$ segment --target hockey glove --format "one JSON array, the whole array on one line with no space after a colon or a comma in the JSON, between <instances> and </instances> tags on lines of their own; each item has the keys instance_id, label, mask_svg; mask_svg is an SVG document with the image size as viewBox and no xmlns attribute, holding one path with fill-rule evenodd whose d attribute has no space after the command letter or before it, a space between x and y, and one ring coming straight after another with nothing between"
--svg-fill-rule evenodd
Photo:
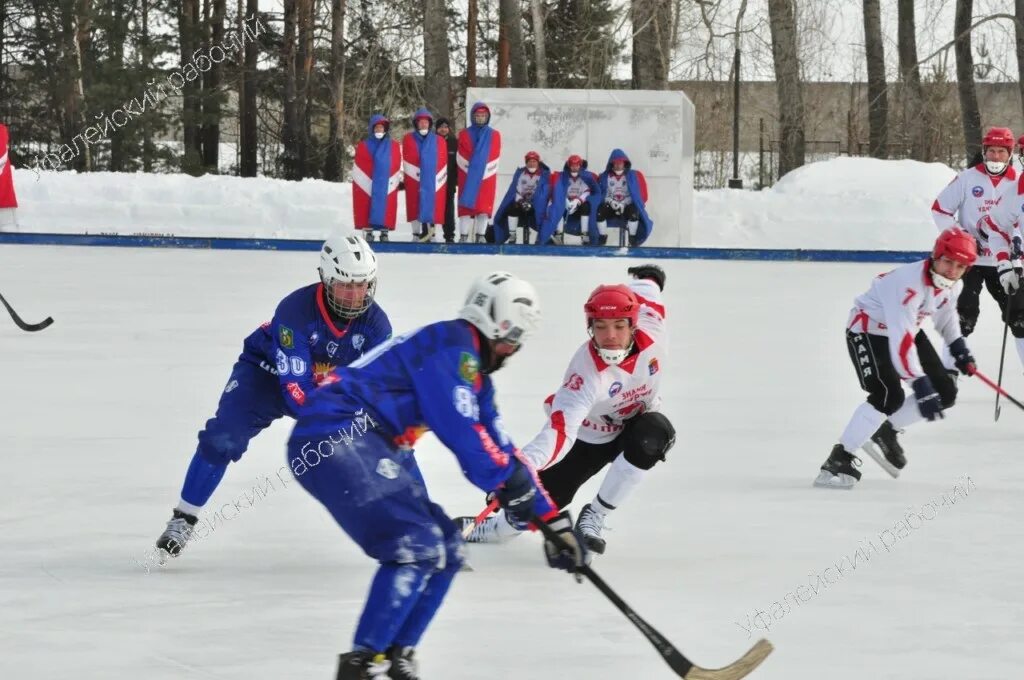
<instances>
[{"instance_id":1,"label":"hockey glove","mask_svg":"<svg viewBox=\"0 0 1024 680\"><path fill-rule=\"evenodd\" d=\"M582 203L577 199L567 199L566 206L566 210L569 215L574 214Z\"/></svg>"},{"instance_id":2,"label":"hockey glove","mask_svg":"<svg viewBox=\"0 0 1024 680\"><path fill-rule=\"evenodd\" d=\"M527 523L534 515L534 501L537 493L537 489L529 471L518 459L513 459L512 464L515 468L511 475L499 489L495 491L493 495L505 511L508 519L514 524L518 525Z\"/></svg>"},{"instance_id":3,"label":"hockey glove","mask_svg":"<svg viewBox=\"0 0 1024 680\"><path fill-rule=\"evenodd\" d=\"M561 569L575 574L578 582L582 580L581 576L575 573L588 562L588 551L573 529L573 523L568 511L563 511L547 524L556 533L564 545L559 545L549 539L545 539L544 550L549 566L556 569Z\"/></svg>"},{"instance_id":4,"label":"hockey glove","mask_svg":"<svg viewBox=\"0 0 1024 680\"><path fill-rule=\"evenodd\" d=\"M665 272L660 266L652 264L646 264L628 268L627 273L638 279L648 279L656 283L661 291L663 290L666 278Z\"/></svg>"},{"instance_id":5,"label":"hockey glove","mask_svg":"<svg viewBox=\"0 0 1024 680\"><path fill-rule=\"evenodd\" d=\"M920 413L927 421L933 421L937 419L944 418L941 400L930 379L925 375L913 381L912 385L915 395Z\"/></svg>"},{"instance_id":6,"label":"hockey glove","mask_svg":"<svg viewBox=\"0 0 1024 680\"><path fill-rule=\"evenodd\" d=\"M1020 260L1024 255L1024 246L1022 246L1022 239L1019 235L1012 238L1012 242L1011 255L1010 253L1011 260Z\"/></svg>"},{"instance_id":7,"label":"hockey glove","mask_svg":"<svg viewBox=\"0 0 1024 680\"><path fill-rule=\"evenodd\" d=\"M954 362L958 370L965 375L973 375L977 369L975 360L968 347L963 337L957 339L949 345L950 352L954 359Z\"/></svg>"},{"instance_id":8,"label":"hockey glove","mask_svg":"<svg viewBox=\"0 0 1024 680\"><path fill-rule=\"evenodd\" d=\"M998 273L999 281L1007 295L1010 296L1014 295L1020 286L1020 277L1009 260L999 261L996 267Z\"/></svg>"}]
</instances>

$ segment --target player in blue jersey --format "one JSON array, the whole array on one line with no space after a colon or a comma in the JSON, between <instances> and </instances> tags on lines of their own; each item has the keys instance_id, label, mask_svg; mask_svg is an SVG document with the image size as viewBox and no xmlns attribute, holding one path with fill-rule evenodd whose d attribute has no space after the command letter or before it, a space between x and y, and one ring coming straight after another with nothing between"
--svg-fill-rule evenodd
<instances>
[{"instance_id":1,"label":"player in blue jersey","mask_svg":"<svg viewBox=\"0 0 1024 680\"><path fill-rule=\"evenodd\" d=\"M318 500L365 553L380 563L355 633L353 651L340 655L337 680L393 679L419 680L413 651L439 607L463 561L463 542L454 521L430 498L411 451L417 438L430 429L456 457L467 480L495 497L516 520L526 523L539 516L562 536L570 548L564 552L546 541L545 550L550 566L573 571L584 563L585 552L574 533L569 513L559 513L530 466L508 438L495 405L491 376L521 345L540 320L537 296L530 284L507 273L497 271L475 282L457 319L435 323L396 337L345 368L340 368L314 393L296 423L288 444L288 463L301 485Z\"/></svg>"},{"instance_id":2,"label":"player in blue jersey","mask_svg":"<svg viewBox=\"0 0 1024 680\"><path fill-rule=\"evenodd\" d=\"M178 505L156 545L163 557L179 555L191 535L199 513L221 480L229 463L240 459L252 438L281 416L296 417L305 407L308 396L333 368L350 363L391 337L391 324L386 314L374 300L378 268L375 254L360 235L330 237L320 250L320 282L300 288L281 300L271 321L260 326L244 340L242 353L232 369L215 414L198 436L200 441L187 471Z\"/></svg>"}]
</instances>

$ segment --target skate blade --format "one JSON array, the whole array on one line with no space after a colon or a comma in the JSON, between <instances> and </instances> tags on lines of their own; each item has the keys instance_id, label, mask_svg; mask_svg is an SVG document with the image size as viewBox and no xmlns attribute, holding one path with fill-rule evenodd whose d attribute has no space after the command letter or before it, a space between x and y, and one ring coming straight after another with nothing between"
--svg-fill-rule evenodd
<instances>
[{"instance_id":1,"label":"skate blade","mask_svg":"<svg viewBox=\"0 0 1024 680\"><path fill-rule=\"evenodd\" d=\"M856 485L856 480L849 475L844 474L834 475L832 473L822 470L814 481L813 486L819 488L825 488L847 490L851 489Z\"/></svg>"},{"instance_id":2,"label":"skate blade","mask_svg":"<svg viewBox=\"0 0 1024 680\"><path fill-rule=\"evenodd\" d=\"M861 450L869 456L893 478L899 478L900 470L887 461L884 455L873 443L869 441L862 446Z\"/></svg>"}]
</instances>

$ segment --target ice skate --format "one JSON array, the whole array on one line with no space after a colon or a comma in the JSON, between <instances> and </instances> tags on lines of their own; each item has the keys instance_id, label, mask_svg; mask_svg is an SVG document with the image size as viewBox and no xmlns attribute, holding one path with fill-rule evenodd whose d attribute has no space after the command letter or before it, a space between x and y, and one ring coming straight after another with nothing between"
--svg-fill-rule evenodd
<instances>
[{"instance_id":1,"label":"ice skate","mask_svg":"<svg viewBox=\"0 0 1024 680\"><path fill-rule=\"evenodd\" d=\"M366 230L363 232L364 240L369 243L374 242L375 238L374 232L371 230Z\"/></svg>"},{"instance_id":2,"label":"ice skate","mask_svg":"<svg viewBox=\"0 0 1024 680\"><path fill-rule=\"evenodd\" d=\"M459 238L459 243L467 243L469 240L469 235L467 234L461 234Z\"/></svg>"},{"instance_id":3,"label":"ice skate","mask_svg":"<svg viewBox=\"0 0 1024 680\"><path fill-rule=\"evenodd\" d=\"M605 514L597 511L588 503L581 510L576 522L575 529L580 536L587 549L593 553L604 554L606 547L606 542L601 535L604 528Z\"/></svg>"},{"instance_id":4,"label":"ice skate","mask_svg":"<svg viewBox=\"0 0 1024 680\"><path fill-rule=\"evenodd\" d=\"M479 244L485 244L486 242L486 237L483 235L478 234L476 237L476 243Z\"/></svg>"},{"instance_id":5,"label":"ice skate","mask_svg":"<svg viewBox=\"0 0 1024 680\"><path fill-rule=\"evenodd\" d=\"M381 230L379 238L380 242L388 242L389 240L389 235L388 231L385 230Z\"/></svg>"},{"instance_id":6,"label":"ice skate","mask_svg":"<svg viewBox=\"0 0 1024 680\"><path fill-rule=\"evenodd\" d=\"M502 543L520 534L521 530L510 524L503 513L498 513L490 516L473 528L464 540L468 543ZM455 518L455 522L463 534L474 524L475 518L465 516Z\"/></svg>"},{"instance_id":7,"label":"ice skate","mask_svg":"<svg viewBox=\"0 0 1024 680\"><path fill-rule=\"evenodd\" d=\"M861 466L861 460L845 450L841 444L836 444L829 457L821 467L821 471L814 482L814 486L827 488L850 489L861 479L861 473L855 468Z\"/></svg>"},{"instance_id":8,"label":"ice skate","mask_svg":"<svg viewBox=\"0 0 1024 680\"><path fill-rule=\"evenodd\" d=\"M414 657L415 652L413 647L393 647L388 650L387 657L391 664L391 666L388 677L392 680L422 680L418 672L418 664Z\"/></svg>"},{"instance_id":9,"label":"ice skate","mask_svg":"<svg viewBox=\"0 0 1024 680\"><path fill-rule=\"evenodd\" d=\"M336 680L385 680L396 677L404 677L388 675L391 664L384 654L376 654L366 651L353 651L339 656L339 663Z\"/></svg>"},{"instance_id":10,"label":"ice skate","mask_svg":"<svg viewBox=\"0 0 1024 680\"><path fill-rule=\"evenodd\" d=\"M897 478L907 462L902 448L897 439L897 432L887 419L872 436L871 440L865 443L862 449L892 477Z\"/></svg>"},{"instance_id":11,"label":"ice skate","mask_svg":"<svg viewBox=\"0 0 1024 680\"><path fill-rule=\"evenodd\" d=\"M167 522L167 527L156 542L156 547L170 557L176 557L183 549L192 536L193 528L197 521L197 517L174 509L172 519Z\"/></svg>"},{"instance_id":12,"label":"ice skate","mask_svg":"<svg viewBox=\"0 0 1024 680\"><path fill-rule=\"evenodd\" d=\"M427 243L432 242L435 233L433 225L426 225L417 237L417 241L423 243Z\"/></svg>"}]
</instances>

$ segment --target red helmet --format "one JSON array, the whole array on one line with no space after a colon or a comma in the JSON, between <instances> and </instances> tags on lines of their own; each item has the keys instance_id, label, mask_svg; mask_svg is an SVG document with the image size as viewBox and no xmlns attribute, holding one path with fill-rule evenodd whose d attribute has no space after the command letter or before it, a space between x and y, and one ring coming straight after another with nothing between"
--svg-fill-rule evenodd
<instances>
[{"instance_id":1,"label":"red helmet","mask_svg":"<svg viewBox=\"0 0 1024 680\"><path fill-rule=\"evenodd\" d=\"M1022 135L1017 139L1017 143L1023 152L1024 150L1024 135Z\"/></svg>"},{"instance_id":2,"label":"red helmet","mask_svg":"<svg viewBox=\"0 0 1024 680\"><path fill-rule=\"evenodd\" d=\"M628 319L632 327L637 326L640 305L639 300L630 288L623 284L601 285L594 289L584 305L588 328L595 319Z\"/></svg>"},{"instance_id":3,"label":"red helmet","mask_svg":"<svg viewBox=\"0 0 1024 680\"><path fill-rule=\"evenodd\" d=\"M582 157L576 154L573 154L568 157L567 161L567 165L572 166L570 165L577 164L582 167L583 161Z\"/></svg>"},{"instance_id":4,"label":"red helmet","mask_svg":"<svg viewBox=\"0 0 1024 680\"><path fill-rule=\"evenodd\" d=\"M933 260L945 256L952 260L967 266L973 265L977 258L977 246L974 238L964 230L958 227L952 227L943 231L936 240L932 254Z\"/></svg>"},{"instance_id":5,"label":"red helmet","mask_svg":"<svg viewBox=\"0 0 1024 680\"><path fill-rule=\"evenodd\" d=\"M993 146L998 147L1005 147L1012 153L1014 146L1014 139L1012 131L1008 128L998 127L993 127L988 129L982 141L982 147L985 148Z\"/></svg>"},{"instance_id":6,"label":"red helmet","mask_svg":"<svg viewBox=\"0 0 1024 680\"><path fill-rule=\"evenodd\" d=\"M531 150L526 153L524 160L528 161L532 159L537 160L539 163L541 159L538 152Z\"/></svg>"}]
</instances>

